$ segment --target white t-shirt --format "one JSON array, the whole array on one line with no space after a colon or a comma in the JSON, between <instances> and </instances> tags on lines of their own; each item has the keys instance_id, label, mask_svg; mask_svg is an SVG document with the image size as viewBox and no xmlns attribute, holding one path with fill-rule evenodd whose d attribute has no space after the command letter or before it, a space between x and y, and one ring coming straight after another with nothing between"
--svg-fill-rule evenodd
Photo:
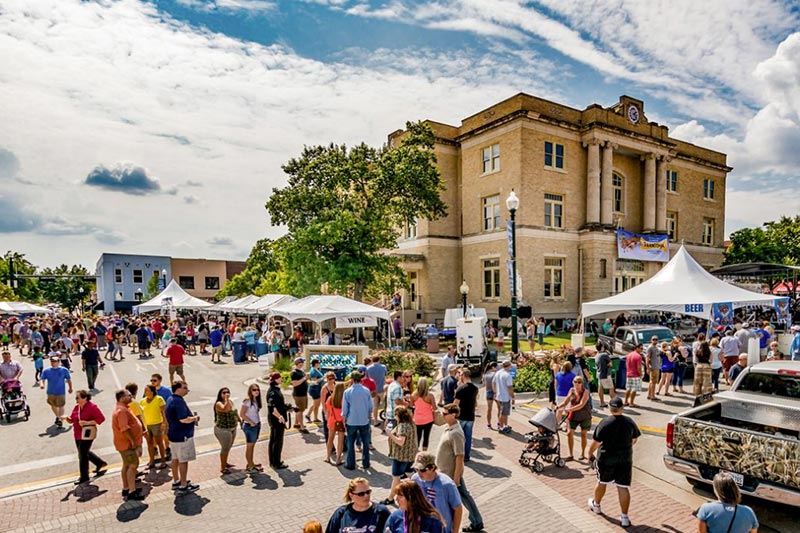
<instances>
[{"instance_id":1,"label":"white t-shirt","mask_svg":"<svg viewBox=\"0 0 800 533\"><path fill-rule=\"evenodd\" d=\"M507 402L511 401L511 395L508 388L513 385L513 381L512 377L505 369L501 369L494 375L493 382L495 394L495 400L502 402Z\"/></svg>"}]
</instances>

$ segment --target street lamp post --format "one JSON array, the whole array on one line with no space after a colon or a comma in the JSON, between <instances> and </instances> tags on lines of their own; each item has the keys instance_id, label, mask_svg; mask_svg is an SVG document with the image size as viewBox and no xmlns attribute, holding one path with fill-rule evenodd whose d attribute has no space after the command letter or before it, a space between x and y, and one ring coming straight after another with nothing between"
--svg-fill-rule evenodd
<instances>
[{"instance_id":1,"label":"street lamp post","mask_svg":"<svg viewBox=\"0 0 800 533\"><path fill-rule=\"evenodd\" d=\"M462 303L463 315L466 319L467 313L467 298L469 291L469 287L464 279L460 287L460 291L462 298Z\"/></svg>"},{"instance_id":2,"label":"street lamp post","mask_svg":"<svg viewBox=\"0 0 800 533\"><path fill-rule=\"evenodd\" d=\"M141 287L136 289L135 299L137 302L141 302L143 297L143 292L141 288Z\"/></svg>"},{"instance_id":3,"label":"street lamp post","mask_svg":"<svg viewBox=\"0 0 800 533\"><path fill-rule=\"evenodd\" d=\"M161 270L162 282L162 286L161 288L162 290L166 289L167 283L166 276L167 278L167 271L165 268Z\"/></svg>"},{"instance_id":4,"label":"street lamp post","mask_svg":"<svg viewBox=\"0 0 800 533\"><path fill-rule=\"evenodd\" d=\"M82 285L78 287L79 297L79 316L83 316L83 297L84 289Z\"/></svg>"},{"instance_id":5,"label":"street lamp post","mask_svg":"<svg viewBox=\"0 0 800 533\"><path fill-rule=\"evenodd\" d=\"M512 189L506 201L506 204L510 214L510 231L511 235L510 250L510 256L512 271L510 287L511 295L511 327L512 331L511 344L511 351L515 356L518 352L519 342L518 338L517 293L516 247L515 222L515 215L519 205L519 200L513 189Z\"/></svg>"}]
</instances>

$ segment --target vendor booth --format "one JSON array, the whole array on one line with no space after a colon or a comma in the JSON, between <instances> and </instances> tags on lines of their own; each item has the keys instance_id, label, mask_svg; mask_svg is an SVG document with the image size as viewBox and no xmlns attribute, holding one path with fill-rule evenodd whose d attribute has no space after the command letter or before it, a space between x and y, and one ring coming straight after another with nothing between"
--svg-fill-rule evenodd
<instances>
[{"instance_id":1,"label":"vendor booth","mask_svg":"<svg viewBox=\"0 0 800 533\"><path fill-rule=\"evenodd\" d=\"M0 302L0 314L16 315L21 314L53 314L52 310L48 308L24 302L14 301Z\"/></svg>"},{"instance_id":2,"label":"vendor booth","mask_svg":"<svg viewBox=\"0 0 800 533\"><path fill-rule=\"evenodd\" d=\"M193 310L210 308L212 304L204 300L191 296L182 289L174 279L169 284L163 291L153 298L133 308L135 314L144 313L155 311L160 311L166 307L172 310L177 310L188 309Z\"/></svg>"}]
</instances>

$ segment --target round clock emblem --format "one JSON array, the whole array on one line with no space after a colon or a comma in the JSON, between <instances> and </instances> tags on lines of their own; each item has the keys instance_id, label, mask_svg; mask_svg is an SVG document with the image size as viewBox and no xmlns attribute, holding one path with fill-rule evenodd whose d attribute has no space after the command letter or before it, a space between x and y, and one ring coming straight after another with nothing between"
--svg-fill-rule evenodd
<instances>
[{"instance_id":1,"label":"round clock emblem","mask_svg":"<svg viewBox=\"0 0 800 533\"><path fill-rule=\"evenodd\" d=\"M631 122L635 124L638 123L640 116L638 108L634 105L630 105L628 108L627 116L630 121Z\"/></svg>"}]
</instances>

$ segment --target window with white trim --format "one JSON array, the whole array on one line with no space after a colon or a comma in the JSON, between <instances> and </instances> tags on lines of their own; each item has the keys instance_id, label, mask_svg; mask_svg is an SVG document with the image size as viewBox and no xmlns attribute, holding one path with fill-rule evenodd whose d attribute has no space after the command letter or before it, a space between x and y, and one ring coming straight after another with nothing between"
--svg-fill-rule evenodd
<instances>
[{"instance_id":1,"label":"window with white trim","mask_svg":"<svg viewBox=\"0 0 800 533\"><path fill-rule=\"evenodd\" d=\"M613 205L613 211L616 213L624 213L624 179L618 174L613 174L612 181Z\"/></svg>"},{"instance_id":2,"label":"window with white trim","mask_svg":"<svg viewBox=\"0 0 800 533\"><path fill-rule=\"evenodd\" d=\"M418 230L418 224L416 220L412 221L406 222L404 230L404 237L408 240L417 238Z\"/></svg>"},{"instance_id":3,"label":"window with white trim","mask_svg":"<svg viewBox=\"0 0 800 533\"><path fill-rule=\"evenodd\" d=\"M545 265L544 270L544 298L563 298L564 294L564 258L556 257L545 257L544 260Z\"/></svg>"},{"instance_id":4,"label":"window with white trim","mask_svg":"<svg viewBox=\"0 0 800 533\"><path fill-rule=\"evenodd\" d=\"M482 263L483 279L483 299L495 299L500 297L500 262L499 258L494 258L490 259L484 259Z\"/></svg>"},{"instance_id":5,"label":"window with white trim","mask_svg":"<svg viewBox=\"0 0 800 533\"><path fill-rule=\"evenodd\" d=\"M667 191L672 192L677 192L678 171L673 170L666 170L666 183Z\"/></svg>"},{"instance_id":6,"label":"window with white trim","mask_svg":"<svg viewBox=\"0 0 800 533\"><path fill-rule=\"evenodd\" d=\"M704 217L703 221L702 245L712 246L714 242L715 226L715 219L705 218Z\"/></svg>"},{"instance_id":7,"label":"window with white trim","mask_svg":"<svg viewBox=\"0 0 800 533\"><path fill-rule=\"evenodd\" d=\"M123 282L123 278L122 269L120 268L115 268L115 283L118 284L122 284Z\"/></svg>"},{"instance_id":8,"label":"window with white trim","mask_svg":"<svg viewBox=\"0 0 800 533\"><path fill-rule=\"evenodd\" d=\"M544 193L544 227L562 229L564 226L563 222L564 204L563 195L548 193Z\"/></svg>"},{"instance_id":9,"label":"window with white trim","mask_svg":"<svg viewBox=\"0 0 800 533\"><path fill-rule=\"evenodd\" d=\"M547 168L560 169L564 168L565 149L564 145L547 141L544 142L544 166Z\"/></svg>"},{"instance_id":10,"label":"window with white trim","mask_svg":"<svg viewBox=\"0 0 800 533\"><path fill-rule=\"evenodd\" d=\"M625 259L617 259L615 264L614 285L614 292L619 293L641 284L646 278L644 262L640 261Z\"/></svg>"},{"instance_id":11,"label":"window with white trim","mask_svg":"<svg viewBox=\"0 0 800 533\"><path fill-rule=\"evenodd\" d=\"M143 282L143 271L140 269L134 269L133 272L133 283L136 284L142 284Z\"/></svg>"},{"instance_id":12,"label":"window with white trim","mask_svg":"<svg viewBox=\"0 0 800 533\"><path fill-rule=\"evenodd\" d=\"M482 198L483 217L483 231L489 231L500 228L501 219L500 202L500 194L486 197Z\"/></svg>"},{"instance_id":13,"label":"window with white trim","mask_svg":"<svg viewBox=\"0 0 800 533\"><path fill-rule=\"evenodd\" d=\"M703 198L707 200L714 200L715 196L715 181L712 179L703 179Z\"/></svg>"},{"instance_id":14,"label":"window with white trim","mask_svg":"<svg viewBox=\"0 0 800 533\"><path fill-rule=\"evenodd\" d=\"M670 241L675 241L677 237L678 217L678 213L674 211L667 211L666 216L666 230Z\"/></svg>"},{"instance_id":15,"label":"window with white trim","mask_svg":"<svg viewBox=\"0 0 800 533\"><path fill-rule=\"evenodd\" d=\"M483 172L484 174L501 170L500 169L500 151L499 144L493 144L493 145L482 148L482 154Z\"/></svg>"}]
</instances>

